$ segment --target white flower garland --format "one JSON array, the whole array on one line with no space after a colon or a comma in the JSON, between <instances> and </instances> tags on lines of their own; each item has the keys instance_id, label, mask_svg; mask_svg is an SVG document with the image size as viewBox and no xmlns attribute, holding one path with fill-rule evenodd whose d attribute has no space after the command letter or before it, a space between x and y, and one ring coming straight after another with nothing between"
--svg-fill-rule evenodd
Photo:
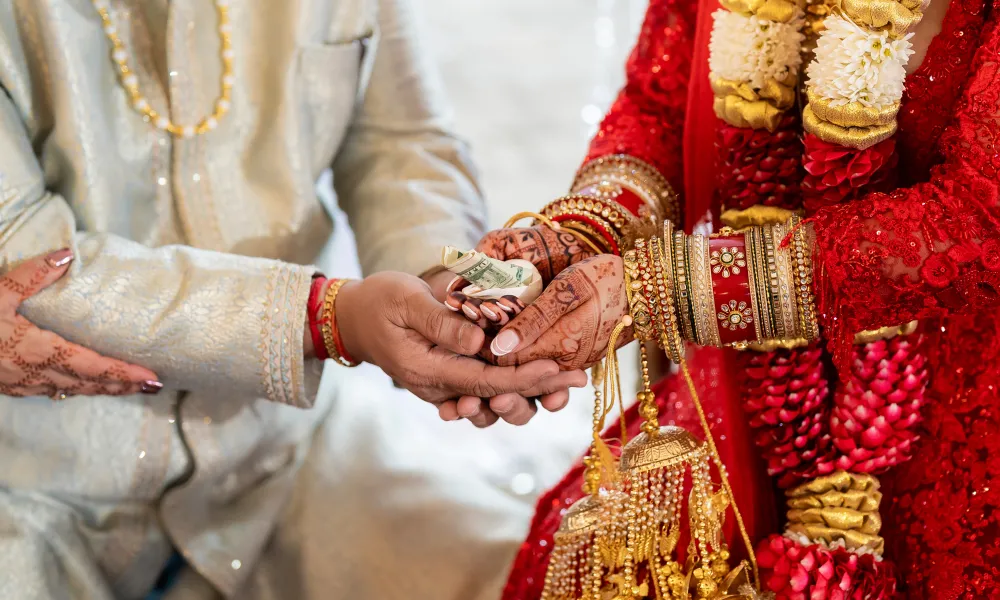
<instances>
[{"instance_id":1,"label":"white flower garland","mask_svg":"<svg viewBox=\"0 0 1000 600\"><path fill-rule=\"evenodd\" d=\"M901 39L891 39L887 33L867 30L841 15L832 15L825 20L825 29L818 40L814 61L806 68L810 88L821 97L830 101L830 106L841 106L855 101L867 107L879 109L887 108L901 100L906 73L905 66L913 52L910 33Z\"/></svg>"},{"instance_id":2,"label":"white flower garland","mask_svg":"<svg viewBox=\"0 0 1000 600\"><path fill-rule=\"evenodd\" d=\"M711 76L739 82L747 82L755 89L761 89L767 80L772 78L782 81L788 77L797 75L802 62L800 48L805 36L800 32L805 16L800 9L794 18L786 24L761 19L756 16L746 16L720 9L713 13L714 20L710 43L710 55L709 59Z\"/></svg>"}]
</instances>

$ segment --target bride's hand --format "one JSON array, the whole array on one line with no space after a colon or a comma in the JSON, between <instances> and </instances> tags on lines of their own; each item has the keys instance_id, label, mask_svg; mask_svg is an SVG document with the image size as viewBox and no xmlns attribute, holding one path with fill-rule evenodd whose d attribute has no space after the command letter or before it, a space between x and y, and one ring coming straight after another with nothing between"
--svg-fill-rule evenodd
<instances>
[{"instance_id":1,"label":"bride's hand","mask_svg":"<svg viewBox=\"0 0 1000 600\"><path fill-rule=\"evenodd\" d=\"M624 285L624 272L622 258L612 255L600 255L572 265L557 275L538 299L528 306L499 333L491 344L490 349L497 363L503 365L517 364L538 359L553 359L564 369L583 369L603 358L612 330L628 311ZM632 328L627 326L617 340L619 347L632 340Z\"/></svg>"},{"instance_id":2,"label":"bride's hand","mask_svg":"<svg viewBox=\"0 0 1000 600\"><path fill-rule=\"evenodd\" d=\"M558 274L571 265L593 256L593 251L572 234L565 231L556 231L543 225L524 228L510 228L491 231L477 245L476 250L499 260L521 259L531 262L539 271L545 284L553 280ZM483 301L469 298L460 292L469 283L459 279L452 283L446 305L452 310L458 312L485 329L498 328L505 325L525 307L513 297L498 301L490 300Z\"/></svg>"},{"instance_id":3,"label":"bride's hand","mask_svg":"<svg viewBox=\"0 0 1000 600\"><path fill-rule=\"evenodd\" d=\"M100 355L91 350L67 341L54 333L36 327L16 311L22 302L55 282L66 273L73 258L71 250L61 250L50 254L27 261L0 277L0 394L10 396L47 396L58 399L79 395L127 395L139 393L157 393L162 387L155 373L144 368Z\"/></svg>"}]
</instances>

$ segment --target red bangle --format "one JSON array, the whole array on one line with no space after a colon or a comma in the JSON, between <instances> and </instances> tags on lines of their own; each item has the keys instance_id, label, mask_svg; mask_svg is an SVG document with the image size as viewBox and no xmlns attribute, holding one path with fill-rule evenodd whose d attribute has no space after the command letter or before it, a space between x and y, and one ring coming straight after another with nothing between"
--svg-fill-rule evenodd
<instances>
[{"instance_id":1,"label":"red bangle","mask_svg":"<svg viewBox=\"0 0 1000 600\"><path fill-rule=\"evenodd\" d=\"M323 275L316 275L313 279L311 286L307 304L307 316L309 329L316 357L320 360L325 360L329 357L327 353L320 328L320 316L322 312L322 305L325 287L328 281Z\"/></svg>"},{"instance_id":2,"label":"red bangle","mask_svg":"<svg viewBox=\"0 0 1000 600\"><path fill-rule=\"evenodd\" d=\"M642 207L647 207L646 203L641 197L625 187L615 186L613 191L604 189L599 185L590 185L573 193L586 196L591 196L606 203L614 203L629 213L635 218L643 218Z\"/></svg>"},{"instance_id":3,"label":"red bangle","mask_svg":"<svg viewBox=\"0 0 1000 600\"><path fill-rule=\"evenodd\" d=\"M711 274L720 340L723 344L730 344L757 340L749 276L749 263L747 259L744 236L740 234L720 237L714 237L709 240Z\"/></svg>"},{"instance_id":4,"label":"red bangle","mask_svg":"<svg viewBox=\"0 0 1000 600\"><path fill-rule=\"evenodd\" d=\"M577 221L588 225L598 233L607 244L607 246L611 253L615 255L620 255L619 245L610 232L606 228L596 221L590 218L580 215L565 214L567 215L559 215L552 217L552 221L557 223Z\"/></svg>"}]
</instances>

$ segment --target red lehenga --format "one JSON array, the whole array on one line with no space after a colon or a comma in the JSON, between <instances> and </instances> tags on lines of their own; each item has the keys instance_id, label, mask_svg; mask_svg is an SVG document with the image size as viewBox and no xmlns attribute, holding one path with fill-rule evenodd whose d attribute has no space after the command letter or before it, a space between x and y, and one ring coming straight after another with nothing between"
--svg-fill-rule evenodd
<instances>
[{"instance_id":1,"label":"red lehenga","mask_svg":"<svg viewBox=\"0 0 1000 600\"><path fill-rule=\"evenodd\" d=\"M932 374L913 458L880 476L885 494L882 510L887 556L896 563L899 597L915 599L1000 599L1000 81L1000 17L992 0L953 0L921 66L908 78L895 141L898 160L879 192L865 193L847 203L819 208L811 217L817 239L815 251L820 308L828 337L920 319L919 352L926 356ZM709 214L719 217L719 186L716 170L716 121L708 81L707 40L716 1L652 0L636 47L627 64L627 82L592 143L587 159L625 153L655 166L682 194L687 229ZM781 505L756 446L743 403L748 379L734 375L747 367L748 358L735 351L692 347L689 360L754 541L779 531ZM539 598L560 513L581 496L582 465L577 464L558 485L541 497L529 535L515 560L504 595L505 600ZM671 375L656 387L663 423L674 422L698 430L683 386ZM768 187L768 173L751 173L743 186L758 185L776 202L801 193L797 186ZM834 388L838 382L833 363L818 366ZM626 414L633 435L641 422L634 408ZM852 185L850 164L838 175L844 185ZM770 169L783 169L781 160L768 163ZM874 368L889 368L875 356ZM835 364L851 368L850 359Z\"/></svg>"}]
</instances>

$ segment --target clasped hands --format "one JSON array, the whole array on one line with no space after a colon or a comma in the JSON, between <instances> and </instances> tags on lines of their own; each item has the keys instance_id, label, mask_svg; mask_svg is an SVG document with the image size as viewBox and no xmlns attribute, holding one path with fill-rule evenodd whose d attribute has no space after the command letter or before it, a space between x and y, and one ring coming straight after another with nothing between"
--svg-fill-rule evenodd
<instances>
[{"instance_id":1,"label":"clasped hands","mask_svg":"<svg viewBox=\"0 0 1000 600\"><path fill-rule=\"evenodd\" d=\"M444 421L464 418L481 428L502 420L518 426L533 418L539 404L548 411L560 410L569 400L569 388L586 386L587 376L582 370L603 358L611 332L626 310L622 261L618 256L594 254L569 233L542 226L492 231L479 244L476 249L501 260L519 258L533 262L547 285L541 296L527 307L515 298L481 302L454 291L453 276L445 272L421 279L396 273L379 274L343 286L337 301L338 323L347 351L353 358L376 364L403 387L436 406ZM621 345L631 340L630 329L619 340Z\"/></svg>"},{"instance_id":2,"label":"clasped hands","mask_svg":"<svg viewBox=\"0 0 1000 600\"><path fill-rule=\"evenodd\" d=\"M596 255L573 234L541 225L533 227L504 229L492 231L478 244L477 250L500 260L521 259L533 262L547 284L541 296L527 307L512 298L493 301L470 298L459 292L465 282L450 285L446 306L493 335L488 348L480 352L481 357L495 365L508 366L553 361L564 371L573 373L590 366L604 357L612 331L628 310L624 284L624 267L620 257L608 254ZM446 401L438 408L443 418L468 417L499 408L494 400L482 403L478 397L464 397L456 401ZM632 328L626 328L618 339L619 347L632 340Z\"/></svg>"}]
</instances>

